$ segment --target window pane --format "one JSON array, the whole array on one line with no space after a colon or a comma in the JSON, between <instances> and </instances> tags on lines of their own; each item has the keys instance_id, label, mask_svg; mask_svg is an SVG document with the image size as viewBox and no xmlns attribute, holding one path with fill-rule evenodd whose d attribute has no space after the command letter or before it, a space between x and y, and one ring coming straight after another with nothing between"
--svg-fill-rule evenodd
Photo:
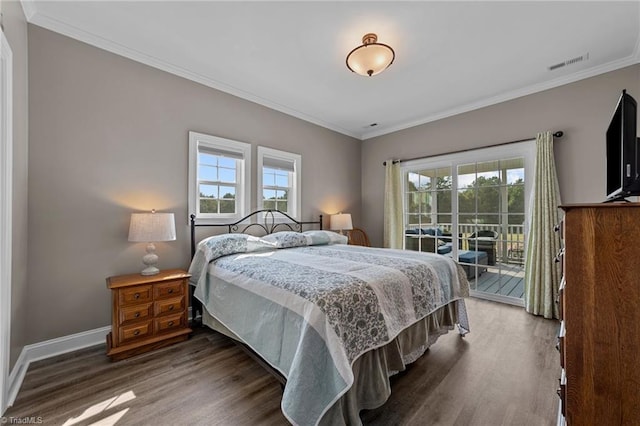
<instances>
[{"instance_id":1,"label":"window pane","mask_svg":"<svg viewBox=\"0 0 640 426\"><path fill-rule=\"evenodd\" d=\"M272 200L276 198L276 191L274 190L270 190L264 189L263 192L263 199L266 200Z\"/></svg>"},{"instance_id":2,"label":"window pane","mask_svg":"<svg viewBox=\"0 0 640 426\"><path fill-rule=\"evenodd\" d=\"M267 171L270 169L266 169L263 173L263 185L268 186L275 186L275 174L271 171Z\"/></svg>"},{"instance_id":3,"label":"window pane","mask_svg":"<svg viewBox=\"0 0 640 426\"><path fill-rule=\"evenodd\" d=\"M288 191L286 190L277 190L276 193L276 198L280 200L286 200Z\"/></svg>"},{"instance_id":4,"label":"window pane","mask_svg":"<svg viewBox=\"0 0 640 426\"><path fill-rule=\"evenodd\" d=\"M230 158L223 157L219 157L219 166L222 167L234 169L236 168L236 162L237 160Z\"/></svg>"},{"instance_id":5,"label":"window pane","mask_svg":"<svg viewBox=\"0 0 640 426\"><path fill-rule=\"evenodd\" d=\"M236 172L234 169L220 168L219 171L219 180L223 182L227 182L234 183L236 182Z\"/></svg>"},{"instance_id":6,"label":"window pane","mask_svg":"<svg viewBox=\"0 0 640 426\"><path fill-rule=\"evenodd\" d=\"M505 183L512 184L520 181L524 182L524 158L515 158L513 159L501 160L501 165L502 169L506 169L507 173L507 182Z\"/></svg>"},{"instance_id":7,"label":"window pane","mask_svg":"<svg viewBox=\"0 0 640 426\"><path fill-rule=\"evenodd\" d=\"M289 202L280 200L278 201L277 202L277 209L281 211L286 212L288 211L288 203Z\"/></svg>"},{"instance_id":8,"label":"window pane","mask_svg":"<svg viewBox=\"0 0 640 426\"><path fill-rule=\"evenodd\" d=\"M289 174L287 173L280 173L276 174L276 186L284 187L288 187L289 185Z\"/></svg>"},{"instance_id":9,"label":"window pane","mask_svg":"<svg viewBox=\"0 0 640 426\"><path fill-rule=\"evenodd\" d=\"M211 154L202 153L198 153L198 163L200 164L211 165L215 166L219 163L217 163L219 157Z\"/></svg>"},{"instance_id":10,"label":"window pane","mask_svg":"<svg viewBox=\"0 0 640 426\"><path fill-rule=\"evenodd\" d=\"M509 225L523 225L524 223L525 218L524 214L509 214L508 217L508 221Z\"/></svg>"},{"instance_id":11,"label":"window pane","mask_svg":"<svg viewBox=\"0 0 640 426\"><path fill-rule=\"evenodd\" d=\"M263 206L266 209L275 209L275 200L266 200L268 201L264 201Z\"/></svg>"},{"instance_id":12,"label":"window pane","mask_svg":"<svg viewBox=\"0 0 640 426\"><path fill-rule=\"evenodd\" d=\"M487 185L499 185L501 182L499 165L499 161L495 161L483 162L477 164L477 172L476 185L480 186Z\"/></svg>"},{"instance_id":13,"label":"window pane","mask_svg":"<svg viewBox=\"0 0 640 426\"><path fill-rule=\"evenodd\" d=\"M440 227L447 230L448 231L450 231L452 222L452 215L448 214L438 214L437 216L437 220Z\"/></svg>"},{"instance_id":14,"label":"window pane","mask_svg":"<svg viewBox=\"0 0 640 426\"><path fill-rule=\"evenodd\" d=\"M218 171L217 167L210 166L206 165L200 165L199 168L198 174L199 174L198 178L201 180L216 181L218 180L217 171Z\"/></svg>"},{"instance_id":15,"label":"window pane","mask_svg":"<svg viewBox=\"0 0 640 426\"><path fill-rule=\"evenodd\" d=\"M467 164L458 166L458 188L465 188L473 186L475 184L476 176L476 164Z\"/></svg>"},{"instance_id":16,"label":"window pane","mask_svg":"<svg viewBox=\"0 0 640 426\"><path fill-rule=\"evenodd\" d=\"M200 197L215 198L219 197L218 196L218 186L216 185L212 185L200 184L199 187Z\"/></svg>"},{"instance_id":17,"label":"window pane","mask_svg":"<svg viewBox=\"0 0 640 426\"><path fill-rule=\"evenodd\" d=\"M415 228L419 226L419 215L415 214L408 214L407 217L406 223L405 225L407 229L411 229Z\"/></svg>"},{"instance_id":18,"label":"window pane","mask_svg":"<svg viewBox=\"0 0 640 426\"><path fill-rule=\"evenodd\" d=\"M408 172L407 175L407 190L410 191L416 191L419 185L419 175L416 173L412 172Z\"/></svg>"},{"instance_id":19,"label":"window pane","mask_svg":"<svg viewBox=\"0 0 640 426\"><path fill-rule=\"evenodd\" d=\"M218 213L218 201L213 199L200 199L200 212L203 213Z\"/></svg>"},{"instance_id":20,"label":"window pane","mask_svg":"<svg viewBox=\"0 0 640 426\"><path fill-rule=\"evenodd\" d=\"M422 192L421 193L417 193L417 195L419 206L419 211L422 213L430 213L431 211L431 193Z\"/></svg>"},{"instance_id":21,"label":"window pane","mask_svg":"<svg viewBox=\"0 0 640 426\"><path fill-rule=\"evenodd\" d=\"M419 213L419 197L418 193L413 192L415 193L408 193L406 197L408 205L407 206L407 213Z\"/></svg>"},{"instance_id":22,"label":"window pane","mask_svg":"<svg viewBox=\"0 0 640 426\"><path fill-rule=\"evenodd\" d=\"M460 189L458 192L458 209L460 214L464 214L475 213L476 209L476 191L472 187L467 189Z\"/></svg>"},{"instance_id":23,"label":"window pane","mask_svg":"<svg viewBox=\"0 0 640 426\"><path fill-rule=\"evenodd\" d=\"M498 213L500 210L501 201L500 192L501 187L493 186L479 186L477 192L477 211L480 213Z\"/></svg>"},{"instance_id":24,"label":"window pane","mask_svg":"<svg viewBox=\"0 0 640 426\"><path fill-rule=\"evenodd\" d=\"M451 191L436 191L437 203L437 209L438 213L451 213Z\"/></svg>"},{"instance_id":25,"label":"window pane","mask_svg":"<svg viewBox=\"0 0 640 426\"><path fill-rule=\"evenodd\" d=\"M432 178L426 171L421 173L419 177L419 190L424 191L431 189Z\"/></svg>"},{"instance_id":26,"label":"window pane","mask_svg":"<svg viewBox=\"0 0 640 426\"><path fill-rule=\"evenodd\" d=\"M525 197L524 192L525 190L524 185L509 185L508 188L508 213L524 213L524 207Z\"/></svg>"},{"instance_id":27,"label":"window pane","mask_svg":"<svg viewBox=\"0 0 640 426\"><path fill-rule=\"evenodd\" d=\"M220 199L220 213L235 213L235 200L222 199L221 201Z\"/></svg>"},{"instance_id":28,"label":"window pane","mask_svg":"<svg viewBox=\"0 0 640 426\"><path fill-rule=\"evenodd\" d=\"M233 199L235 199L235 195L236 191L235 187L224 186L220 186L219 195L220 193L220 198Z\"/></svg>"}]
</instances>

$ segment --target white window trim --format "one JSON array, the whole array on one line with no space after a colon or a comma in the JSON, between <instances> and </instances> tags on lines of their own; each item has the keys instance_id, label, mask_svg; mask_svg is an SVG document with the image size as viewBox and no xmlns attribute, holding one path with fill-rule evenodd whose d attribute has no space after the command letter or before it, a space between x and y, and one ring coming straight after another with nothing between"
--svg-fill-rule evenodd
<instances>
[{"instance_id":1,"label":"white window trim","mask_svg":"<svg viewBox=\"0 0 640 426\"><path fill-rule=\"evenodd\" d=\"M262 198L263 192L263 167L264 157L272 158L292 162L294 165L294 175L292 181L292 186L287 205L290 210L287 214L297 220L301 220L301 183L302 168L301 161L301 155L260 146L258 146L257 155L257 202L258 210L263 209L263 202ZM285 217L275 219L285 221ZM293 200L290 199L293 195Z\"/></svg>"},{"instance_id":2,"label":"white window trim","mask_svg":"<svg viewBox=\"0 0 640 426\"><path fill-rule=\"evenodd\" d=\"M211 224L228 223L245 217L248 213L250 208L251 192L251 144L236 141L215 136L189 131L189 145L188 200L189 216L196 213L196 224ZM236 191L236 197L238 209L234 214L214 214L201 215L197 213L198 183L198 148L201 144L211 148L236 152L242 155L243 159L240 164L237 174Z\"/></svg>"}]
</instances>

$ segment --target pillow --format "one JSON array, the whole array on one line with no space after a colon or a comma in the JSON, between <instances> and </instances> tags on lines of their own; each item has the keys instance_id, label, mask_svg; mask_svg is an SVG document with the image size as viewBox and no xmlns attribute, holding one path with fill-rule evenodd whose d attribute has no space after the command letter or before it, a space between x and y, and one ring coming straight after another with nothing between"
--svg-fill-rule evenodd
<instances>
[{"instance_id":1,"label":"pillow","mask_svg":"<svg viewBox=\"0 0 640 426\"><path fill-rule=\"evenodd\" d=\"M223 256L232 254L273 249L275 248L275 244L257 237L245 234L223 234L206 238L199 242L196 251L200 251L204 253L206 258L211 261Z\"/></svg>"},{"instance_id":2,"label":"pillow","mask_svg":"<svg viewBox=\"0 0 640 426\"><path fill-rule=\"evenodd\" d=\"M239 253L273 250L276 248L276 244L254 236L243 234L223 234L206 238L199 242L188 272L192 275L190 282L195 285L206 274L207 266L210 262L223 256Z\"/></svg>"},{"instance_id":3,"label":"pillow","mask_svg":"<svg viewBox=\"0 0 640 426\"><path fill-rule=\"evenodd\" d=\"M345 236L331 231L319 230L312 230L310 231L305 231L303 234L310 238L309 245L315 245L338 244L347 244L349 239Z\"/></svg>"},{"instance_id":4,"label":"pillow","mask_svg":"<svg viewBox=\"0 0 640 426\"><path fill-rule=\"evenodd\" d=\"M277 248L286 248L308 246L310 239L307 238L307 236L301 233L293 231L282 231L264 236L262 239L269 242L274 243Z\"/></svg>"}]
</instances>

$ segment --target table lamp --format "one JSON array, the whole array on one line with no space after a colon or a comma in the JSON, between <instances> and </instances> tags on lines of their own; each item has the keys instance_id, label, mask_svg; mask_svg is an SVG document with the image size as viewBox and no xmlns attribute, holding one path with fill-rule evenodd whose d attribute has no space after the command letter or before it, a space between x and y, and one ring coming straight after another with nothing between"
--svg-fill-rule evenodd
<instances>
[{"instance_id":1,"label":"table lamp","mask_svg":"<svg viewBox=\"0 0 640 426\"><path fill-rule=\"evenodd\" d=\"M338 213L330 216L330 230L336 230L340 232L340 234L344 235L343 230L353 230L351 214Z\"/></svg>"},{"instance_id":2,"label":"table lamp","mask_svg":"<svg viewBox=\"0 0 640 426\"><path fill-rule=\"evenodd\" d=\"M132 213L131 217L128 240L132 242L147 242L146 253L143 258L143 264L148 266L141 271L141 275L154 275L159 273L159 269L155 266L158 261L158 257L155 253L155 247L154 242L167 241L171 241L176 240L174 213L157 213L153 209L150 213Z\"/></svg>"}]
</instances>

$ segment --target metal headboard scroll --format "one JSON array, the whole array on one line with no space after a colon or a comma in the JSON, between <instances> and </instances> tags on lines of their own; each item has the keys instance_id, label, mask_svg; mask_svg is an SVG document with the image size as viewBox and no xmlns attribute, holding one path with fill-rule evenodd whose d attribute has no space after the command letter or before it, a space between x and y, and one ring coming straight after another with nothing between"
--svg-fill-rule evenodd
<instances>
[{"instance_id":1,"label":"metal headboard scroll","mask_svg":"<svg viewBox=\"0 0 640 426\"><path fill-rule=\"evenodd\" d=\"M277 231L287 230L299 232L303 231L303 225L318 225L320 230L322 230L323 215L319 215L319 221L298 221L287 214L278 210L265 209L255 211L233 223L225 224L199 224L195 223L196 215L190 214L191 246L191 258L195 253L195 227L226 227L228 233L247 233L248 230L257 229L261 230L266 234L270 234ZM276 221L276 214L280 217L286 218L289 222L282 222ZM255 217L256 221L247 224L243 222Z\"/></svg>"}]
</instances>

